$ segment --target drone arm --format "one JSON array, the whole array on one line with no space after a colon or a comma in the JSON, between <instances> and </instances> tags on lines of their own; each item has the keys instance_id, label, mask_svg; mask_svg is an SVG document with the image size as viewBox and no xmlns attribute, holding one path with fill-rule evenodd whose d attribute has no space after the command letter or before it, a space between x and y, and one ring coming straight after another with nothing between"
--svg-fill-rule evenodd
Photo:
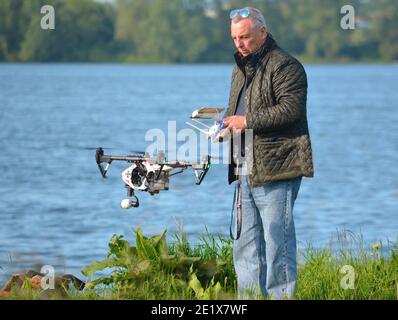
<instances>
[{"instance_id":1,"label":"drone arm","mask_svg":"<svg viewBox=\"0 0 398 320\"><path fill-rule=\"evenodd\" d=\"M104 159L104 152L102 148L98 148L96 149L95 158L96 162L102 176L104 179L106 176L106 174L110 164L111 164L112 160L110 159ZM107 164L105 168L102 167L102 162L107 162Z\"/></svg>"},{"instance_id":2,"label":"drone arm","mask_svg":"<svg viewBox=\"0 0 398 320\"><path fill-rule=\"evenodd\" d=\"M203 180L205 176L208 171L208 169L204 169L200 174L197 173L197 169L193 169L195 170L196 179L197 177L196 185L200 185Z\"/></svg>"},{"instance_id":3,"label":"drone arm","mask_svg":"<svg viewBox=\"0 0 398 320\"><path fill-rule=\"evenodd\" d=\"M162 172L164 165L165 164L161 164L159 171L157 174L156 178L154 179L157 180L158 180Z\"/></svg>"},{"instance_id":4,"label":"drone arm","mask_svg":"<svg viewBox=\"0 0 398 320\"><path fill-rule=\"evenodd\" d=\"M174 175L182 173L185 169L182 169L178 171L173 173L169 174L169 177L174 176Z\"/></svg>"},{"instance_id":5,"label":"drone arm","mask_svg":"<svg viewBox=\"0 0 398 320\"><path fill-rule=\"evenodd\" d=\"M193 166L194 171L197 179L196 184L196 185L200 185L207 173L210 168L210 164L211 158L210 156L207 156L207 161L201 167L197 167ZM198 174L199 169L201 172Z\"/></svg>"},{"instance_id":6,"label":"drone arm","mask_svg":"<svg viewBox=\"0 0 398 320\"><path fill-rule=\"evenodd\" d=\"M112 161L113 160L109 160L106 165L104 169L102 165L100 164L102 163L97 163L99 169L103 178L106 178L106 174L109 167Z\"/></svg>"},{"instance_id":7,"label":"drone arm","mask_svg":"<svg viewBox=\"0 0 398 320\"><path fill-rule=\"evenodd\" d=\"M123 161L132 162L139 161L144 159L143 157L133 156L114 156L106 155L104 154L104 150L102 148L98 148L97 147L95 156L96 162L103 178L107 177L106 176L107 171L112 161ZM106 164L105 169L101 164L105 162Z\"/></svg>"}]
</instances>

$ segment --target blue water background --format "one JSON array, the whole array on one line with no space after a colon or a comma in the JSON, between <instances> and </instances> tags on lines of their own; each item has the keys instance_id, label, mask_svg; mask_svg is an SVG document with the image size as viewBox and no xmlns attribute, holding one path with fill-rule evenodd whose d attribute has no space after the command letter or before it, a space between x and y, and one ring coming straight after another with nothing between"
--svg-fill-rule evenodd
<instances>
[{"instance_id":1,"label":"blue water background","mask_svg":"<svg viewBox=\"0 0 398 320\"><path fill-rule=\"evenodd\" d=\"M118 205L126 193L119 173L128 166L124 163L112 163L108 179L102 180L94 160L94 151L83 148L100 146L117 148L106 152L123 155L132 150L144 150L150 142L144 140L149 129L159 128L168 136L168 121L175 121L177 132L188 127L185 123L192 111L200 106L223 107L227 105L232 65L141 65L91 64L0 64L0 284L13 272L45 264L55 265L57 272L74 274L81 277L80 270L88 264L106 256L108 242L113 234L121 234L131 241L134 237L133 229L141 227L146 235L153 235L167 229L169 236L181 226L194 244L207 228L212 233L228 236L233 192L233 186L227 185L226 165L214 165L201 186L196 186L194 174L189 170L170 179L170 189L153 197L139 192L140 208L124 211ZM398 65L305 65L309 81L308 102L308 120L313 147L315 178L303 180L294 213L298 243L301 248L310 242L317 247L326 246L340 231L349 230L362 237L366 247L376 241L396 241L398 232L398 80Z\"/></svg>"}]
</instances>

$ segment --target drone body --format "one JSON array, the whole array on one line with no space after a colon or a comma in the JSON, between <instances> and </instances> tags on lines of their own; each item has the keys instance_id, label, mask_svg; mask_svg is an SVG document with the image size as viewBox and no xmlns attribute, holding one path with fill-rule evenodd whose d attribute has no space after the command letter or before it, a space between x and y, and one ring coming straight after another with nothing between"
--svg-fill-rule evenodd
<instances>
[{"instance_id":1,"label":"drone body","mask_svg":"<svg viewBox=\"0 0 398 320\"><path fill-rule=\"evenodd\" d=\"M148 154L142 155L115 156L109 155L105 155L103 148L97 148L95 156L97 164L103 178L105 178L108 169L112 161L125 161L131 163L131 166L126 169L122 172L122 179L127 189L127 196L130 197L121 201L120 206L125 209L139 206L138 198L135 196L134 191L141 191L150 193L151 195L158 194L160 191L169 189L169 178L174 175L181 173L188 168L192 167L196 176L196 184L200 185L210 167L210 156L207 156L205 160L201 163L191 163L183 161L166 161L163 151L159 153L156 159L151 159ZM102 163L106 163L106 168L103 167ZM180 171L172 171L178 169Z\"/></svg>"}]
</instances>

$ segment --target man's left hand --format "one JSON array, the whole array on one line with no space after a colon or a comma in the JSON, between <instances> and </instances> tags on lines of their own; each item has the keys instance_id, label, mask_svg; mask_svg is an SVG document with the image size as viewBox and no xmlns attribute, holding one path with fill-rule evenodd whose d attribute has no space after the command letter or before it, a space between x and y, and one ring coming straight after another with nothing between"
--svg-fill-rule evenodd
<instances>
[{"instance_id":1,"label":"man's left hand","mask_svg":"<svg viewBox=\"0 0 398 320\"><path fill-rule=\"evenodd\" d=\"M245 123L246 121L246 117L241 115L233 115L235 116L231 116L224 119L223 120L224 125L228 128L234 130L232 131L239 130L243 130L247 128Z\"/></svg>"}]
</instances>

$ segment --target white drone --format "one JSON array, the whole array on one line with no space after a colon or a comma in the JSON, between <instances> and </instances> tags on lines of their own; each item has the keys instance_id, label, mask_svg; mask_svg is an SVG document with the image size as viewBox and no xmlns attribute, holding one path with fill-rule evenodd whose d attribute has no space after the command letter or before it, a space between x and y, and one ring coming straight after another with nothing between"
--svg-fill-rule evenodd
<instances>
[{"instance_id":1,"label":"white drone","mask_svg":"<svg viewBox=\"0 0 398 320\"><path fill-rule=\"evenodd\" d=\"M127 189L127 194L128 198L122 200L120 206L125 209L139 206L138 198L134 195L134 191L138 191L147 192L152 195L157 194L162 190L169 190L169 177L181 173L188 168L192 167L196 176L196 184L200 185L210 167L211 156L206 156L202 163L191 163L183 161L166 161L164 152L159 152L155 160L150 158L148 153L140 155L129 155L125 156L105 155L102 147L96 149L95 159L99 169L103 178L105 178L108 168L113 161L125 161L133 164L122 172L122 179ZM103 168L103 163L107 164ZM180 170L172 172L175 169Z\"/></svg>"}]
</instances>

